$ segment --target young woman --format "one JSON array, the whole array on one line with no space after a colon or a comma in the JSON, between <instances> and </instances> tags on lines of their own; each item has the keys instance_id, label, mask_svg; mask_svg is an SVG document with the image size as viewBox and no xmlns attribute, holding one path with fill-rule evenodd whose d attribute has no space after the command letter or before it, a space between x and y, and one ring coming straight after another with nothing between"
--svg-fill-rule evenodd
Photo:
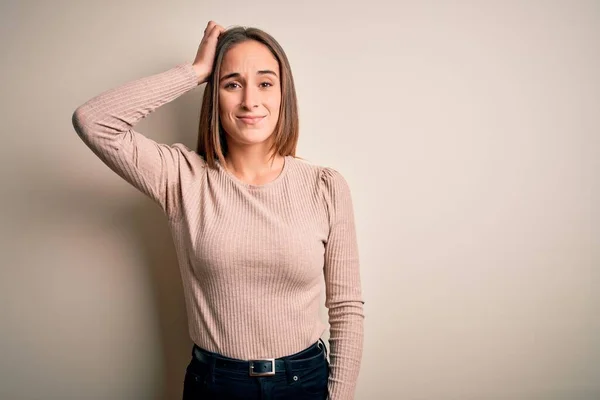
<instances>
[{"instance_id":1,"label":"young woman","mask_svg":"<svg viewBox=\"0 0 600 400\"><path fill-rule=\"evenodd\" d=\"M364 320L356 234L350 190L344 178L332 168L315 165L295 157L299 129L296 95L290 66L282 47L268 34L256 28L224 28L210 20L193 63L182 63L164 72L133 81L95 96L75 110L72 125L85 144L113 171L156 202L167 216L176 247L183 284L191 338L194 343L183 383L183 399L353 399L362 353ZM169 145L158 143L133 130L135 123L156 109L201 84L206 84L200 118L198 149L194 151L180 143ZM324 279L330 328L330 355L321 337L326 328L319 318L321 286Z\"/></svg>"}]
</instances>

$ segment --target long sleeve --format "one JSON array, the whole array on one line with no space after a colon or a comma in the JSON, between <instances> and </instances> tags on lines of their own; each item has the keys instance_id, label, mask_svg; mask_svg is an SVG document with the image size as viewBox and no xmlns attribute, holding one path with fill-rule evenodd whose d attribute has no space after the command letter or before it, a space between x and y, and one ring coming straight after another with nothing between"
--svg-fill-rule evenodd
<instances>
[{"instance_id":1,"label":"long sleeve","mask_svg":"<svg viewBox=\"0 0 600 400\"><path fill-rule=\"evenodd\" d=\"M92 98L77 108L72 115L72 122L76 132L84 142L104 163L125 180L155 201L170 218L178 214L181 185L180 167L190 165L185 158L192 157L192 151L181 143L170 145L155 142L131 128L140 120L160 106L173 100L198 85L198 78L190 62L186 62L160 73L135 80L104 92Z\"/></svg>"},{"instance_id":2,"label":"long sleeve","mask_svg":"<svg viewBox=\"0 0 600 400\"><path fill-rule=\"evenodd\" d=\"M328 386L330 400L353 400L362 357L363 337L363 322L364 318L359 263L358 249L352 201L350 191L347 183L340 173L330 168L325 167L322 172L323 193L328 212L330 229L325 248L325 262L324 269L326 293L326 306L328 310L330 329L330 359L331 371Z\"/></svg>"}]
</instances>

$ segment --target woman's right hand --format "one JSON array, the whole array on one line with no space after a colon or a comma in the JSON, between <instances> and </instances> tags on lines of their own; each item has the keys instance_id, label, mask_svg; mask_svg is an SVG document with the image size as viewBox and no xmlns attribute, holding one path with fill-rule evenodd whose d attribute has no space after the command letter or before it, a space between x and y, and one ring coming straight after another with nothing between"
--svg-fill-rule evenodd
<instances>
[{"instance_id":1,"label":"woman's right hand","mask_svg":"<svg viewBox=\"0 0 600 400\"><path fill-rule=\"evenodd\" d=\"M205 30L194 61L193 66L199 79L199 84L205 83L212 71L216 49L218 37L226 29L211 20L209 21Z\"/></svg>"}]
</instances>

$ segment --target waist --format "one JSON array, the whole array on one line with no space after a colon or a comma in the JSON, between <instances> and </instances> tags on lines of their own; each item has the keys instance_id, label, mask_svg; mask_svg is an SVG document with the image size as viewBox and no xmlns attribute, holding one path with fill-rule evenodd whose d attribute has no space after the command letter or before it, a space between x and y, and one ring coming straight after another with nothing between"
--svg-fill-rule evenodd
<instances>
[{"instance_id":1,"label":"waist","mask_svg":"<svg viewBox=\"0 0 600 400\"><path fill-rule=\"evenodd\" d=\"M271 376L288 371L295 370L294 371L314 368L326 361L327 354L325 344L320 338L317 342L305 349L297 353L288 356L277 358L271 358L256 360L243 360L226 357L216 353L210 352L194 344L192 351L193 358L198 362L209 365L213 369L219 369L233 371L244 372L251 376Z\"/></svg>"}]
</instances>

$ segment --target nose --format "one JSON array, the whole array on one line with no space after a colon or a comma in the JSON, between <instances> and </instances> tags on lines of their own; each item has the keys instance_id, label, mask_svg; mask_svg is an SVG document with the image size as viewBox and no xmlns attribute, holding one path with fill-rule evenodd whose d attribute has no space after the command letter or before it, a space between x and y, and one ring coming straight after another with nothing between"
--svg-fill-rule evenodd
<instances>
[{"instance_id":1,"label":"nose","mask_svg":"<svg viewBox=\"0 0 600 400\"><path fill-rule=\"evenodd\" d=\"M249 110L253 108L258 107L259 103L259 96L258 89L251 85L247 85L243 91L242 106L243 107Z\"/></svg>"}]
</instances>

